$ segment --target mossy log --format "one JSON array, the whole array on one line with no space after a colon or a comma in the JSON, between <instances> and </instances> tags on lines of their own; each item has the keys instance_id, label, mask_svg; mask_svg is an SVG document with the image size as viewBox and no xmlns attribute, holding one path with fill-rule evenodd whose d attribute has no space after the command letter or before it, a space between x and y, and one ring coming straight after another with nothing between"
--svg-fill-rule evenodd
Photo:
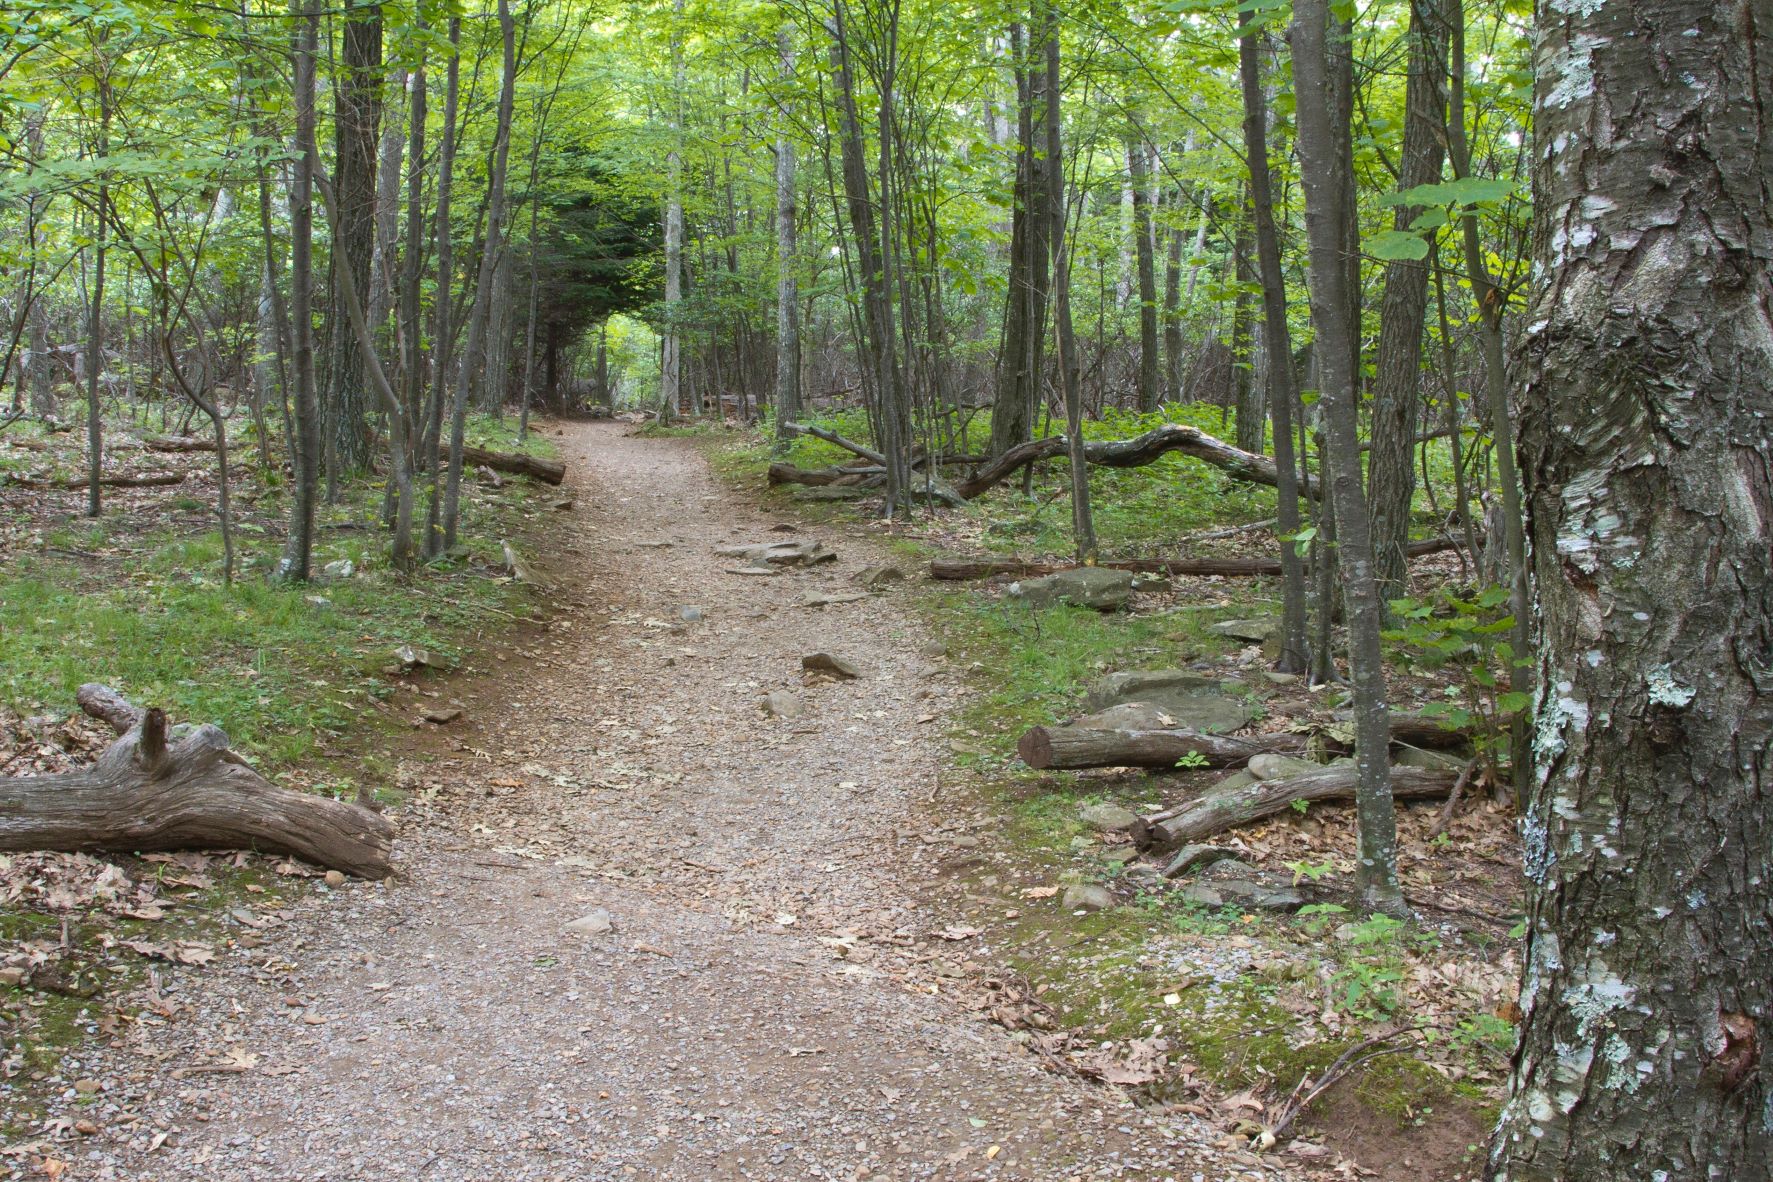
<instances>
[{"instance_id":1,"label":"mossy log","mask_svg":"<svg viewBox=\"0 0 1773 1182\"><path fill-rule=\"evenodd\" d=\"M88 684L78 691L77 700L85 713L108 722L119 735L91 768L58 775L0 778L0 850L45 850L137 852L190 848L241 848L288 855L365 878L378 879L389 875L393 827L385 817L358 805L274 787L230 750L228 735L211 724L171 731L163 710L136 708L108 687Z\"/></svg>"}]
</instances>

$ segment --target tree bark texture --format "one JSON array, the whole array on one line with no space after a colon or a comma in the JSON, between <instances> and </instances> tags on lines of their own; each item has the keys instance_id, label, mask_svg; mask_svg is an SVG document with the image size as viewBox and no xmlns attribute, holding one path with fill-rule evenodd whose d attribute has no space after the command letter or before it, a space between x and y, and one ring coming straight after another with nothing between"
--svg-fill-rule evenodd
<instances>
[{"instance_id":1,"label":"tree bark texture","mask_svg":"<svg viewBox=\"0 0 1773 1182\"><path fill-rule=\"evenodd\" d=\"M784 450L788 442L787 424L798 422L801 416L801 348L799 316L796 165L796 145L784 113L782 127L777 136L775 149L777 280L775 414L777 448ZM783 83L792 83L795 65L792 27L784 26L778 33L778 55Z\"/></svg>"},{"instance_id":2,"label":"tree bark texture","mask_svg":"<svg viewBox=\"0 0 1773 1182\"><path fill-rule=\"evenodd\" d=\"M1285 779L1261 780L1237 788L1210 790L1178 808L1137 818L1131 831L1135 843L1143 850L1165 850L1210 838L1218 834L1286 811L1297 802L1346 802L1356 799L1359 773L1357 768L1340 766ZM1399 769L1394 771L1394 798L1408 800L1439 799L1450 795L1459 773L1448 770Z\"/></svg>"},{"instance_id":3,"label":"tree bark texture","mask_svg":"<svg viewBox=\"0 0 1773 1182\"><path fill-rule=\"evenodd\" d=\"M1765 1L1586 3L1545 0L1536 45L1535 285L1524 345L1521 446L1539 616L1533 773L1523 824L1530 910L1521 999L1525 1017L1491 1163L1492 1177L1517 1182L1644 1179L1764 1182L1773 1170L1773 921L1768 904L1773 882L1773 446L1773 203L1767 184L1773 141L1773 28Z\"/></svg>"},{"instance_id":4,"label":"tree bark texture","mask_svg":"<svg viewBox=\"0 0 1773 1182\"><path fill-rule=\"evenodd\" d=\"M293 415L292 478L289 535L277 570L280 577L297 583L308 580L323 442L318 399L312 322L313 302L313 176L317 149L315 141L315 76L318 15L307 10L304 0L290 0L295 23L292 48L296 139L289 198L291 245L290 310L293 370Z\"/></svg>"},{"instance_id":5,"label":"tree bark texture","mask_svg":"<svg viewBox=\"0 0 1773 1182\"><path fill-rule=\"evenodd\" d=\"M1129 141L1127 150L1129 177L1133 193L1133 225L1139 301L1140 350L1137 384L1138 409L1147 413L1155 411L1161 403L1158 309L1150 180L1150 146L1136 136Z\"/></svg>"}]
</instances>

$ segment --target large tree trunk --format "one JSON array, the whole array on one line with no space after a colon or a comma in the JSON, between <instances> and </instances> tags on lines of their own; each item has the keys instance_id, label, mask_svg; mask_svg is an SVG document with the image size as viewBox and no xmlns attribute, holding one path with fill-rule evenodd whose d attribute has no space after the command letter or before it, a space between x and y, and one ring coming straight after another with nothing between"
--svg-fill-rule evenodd
<instances>
[{"instance_id":1,"label":"large tree trunk","mask_svg":"<svg viewBox=\"0 0 1773 1182\"><path fill-rule=\"evenodd\" d=\"M990 452L996 456L1031 438L1039 409L1044 366L1049 234L1047 170L1052 166L1044 150L1044 69L1036 69L1020 25L1011 25L1012 62L1018 98L1016 173L1014 178L1010 252L1002 352L1000 357L997 390L992 410Z\"/></svg>"},{"instance_id":2,"label":"large tree trunk","mask_svg":"<svg viewBox=\"0 0 1773 1182\"><path fill-rule=\"evenodd\" d=\"M342 290L341 262L356 279L359 305L368 306L375 232L378 132L381 110L383 21L380 0L346 0L343 28L343 57L335 81L335 184L339 207L331 241L332 287L328 313L329 358L324 406L327 417L327 475L329 499L336 495L340 477L367 467L370 451L369 399L362 352L350 320Z\"/></svg>"},{"instance_id":3,"label":"large tree trunk","mask_svg":"<svg viewBox=\"0 0 1773 1182\"><path fill-rule=\"evenodd\" d=\"M1361 477L1354 362L1358 354L1354 294L1349 290L1346 241L1355 212L1346 195L1350 183L1341 143L1348 129L1333 127L1331 105L1314 100L1316 95L1332 93L1329 0L1297 0L1292 31L1295 83L1304 100L1298 104L1298 148L1306 198L1306 219L1310 248L1311 305L1321 377L1320 394L1330 446L1326 461L1349 626L1349 666L1354 692L1361 793L1357 811L1360 831L1356 878L1366 906L1385 911L1403 911L1404 905L1396 874L1396 828L1389 774L1385 672L1381 645L1382 611L1374 569L1370 526Z\"/></svg>"},{"instance_id":4,"label":"large tree trunk","mask_svg":"<svg viewBox=\"0 0 1773 1182\"><path fill-rule=\"evenodd\" d=\"M1773 1160L1773 1051L1773 934L1768 911L1773 872L1773 445L1773 204L1767 185L1773 88L1773 29L1764 0L1541 5L1536 57L1534 294L1524 358L1521 444L1541 626L1532 784L1523 824L1530 909L1521 1001L1525 1015L1490 1169L1507 1182L1766 1180Z\"/></svg>"},{"instance_id":5,"label":"large tree trunk","mask_svg":"<svg viewBox=\"0 0 1773 1182\"><path fill-rule=\"evenodd\" d=\"M159 709L138 710L106 687L86 684L77 697L83 710L110 723L120 736L89 769L52 776L0 778L0 849L138 852L191 848L240 848L287 854L362 877L380 879L389 875L393 826L379 814L357 805L274 787L229 749L228 735L213 725L203 725L180 737L169 736L167 716Z\"/></svg>"},{"instance_id":6,"label":"large tree trunk","mask_svg":"<svg viewBox=\"0 0 1773 1182\"><path fill-rule=\"evenodd\" d=\"M1405 546L1414 487L1414 452L1422 379L1422 350L1430 263L1426 259L1392 261L1386 268L1373 394L1368 486L1376 573L1383 602L1405 595ZM1412 0L1405 110L1399 185L1406 190L1440 181L1445 130L1445 69L1449 42L1445 0ZM1392 227L1406 231L1421 211L1418 205L1399 205Z\"/></svg>"},{"instance_id":7,"label":"large tree trunk","mask_svg":"<svg viewBox=\"0 0 1773 1182\"><path fill-rule=\"evenodd\" d=\"M661 340L660 397L656 420L661 424L669 424L682 408L683 363L681 334L677 321L683 288L683 250L684 222L682 165L683 110L685 78L682 33L684 0L674 0L670 37L673 86L670 125L672 140L666 155L667 187L664 221L664 327Z\"/></svg>"}]
</instances>

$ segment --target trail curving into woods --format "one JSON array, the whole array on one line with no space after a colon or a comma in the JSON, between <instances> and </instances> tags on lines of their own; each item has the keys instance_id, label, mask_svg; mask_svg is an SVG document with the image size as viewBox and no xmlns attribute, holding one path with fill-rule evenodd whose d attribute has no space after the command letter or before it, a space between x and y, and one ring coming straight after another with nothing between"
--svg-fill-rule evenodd
<instances>
[{"instance_id":1,"label":"trail curving into woods","mask_svg":"<svg viewBox=\"0 0 1773 1182\"><path fill-rule=\"evenodd\" d=\"M554 582L555 622L476 659L479 671L437 685L467 710L455 727L418 736L400 764L415 800L400 819L405 878L389 886L349 882L201 969L181 970L172 1019L138 1025L92 1069L123 1077L152 1126L174 1131L153 1147L93 1146L79 1176L124 1178L721 1179L1285 1177L1279 1170L1215 1144L1220 1134L1192 1116L1135 1109L1124 1093L1057 1074L971 1008L1000 950L941 940L943 897L964 890L952 876L990 837L956 806L928 804L947 750L940 719L961 693L914 617L888 596L855 597L854 573L885 558L864 539L824 528L772 533L778 520L735 504L688 442L630 437L619 423L564 427L572 510L558 515L556 550L536 560ZM838 552L838 563L775 578L730 574L717 546L810 535ZM800 657L820 649L856 666L859 679L804 682ZM757 701L775 691L798 700L799 716L766 718Z\"/></svg>"}]
</instances>

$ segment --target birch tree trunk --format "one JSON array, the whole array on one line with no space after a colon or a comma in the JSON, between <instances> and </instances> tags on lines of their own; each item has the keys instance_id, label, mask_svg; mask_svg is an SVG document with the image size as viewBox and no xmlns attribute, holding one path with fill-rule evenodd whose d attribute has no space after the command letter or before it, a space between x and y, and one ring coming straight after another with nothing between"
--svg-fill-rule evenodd
<instances>
[{"instance_id":1,"label":"birch tree trunk","mask_svg":"<svg viewBox=\"0 0 1773 1182\"><path fill-rule=\"evenodd\" d=\"M306 0L290 0L294 22L292 57L296 141L289 196L291 232L290 326L293 348L293 471L290 526L286 546L278 568L279 577L301 583L309 577L322 445L316 379L312 321L313 271L312 247L315 144L315 94L318 15L307 7Z\"/></svg>"},{"instance_id":2,"label":"birch tree trunk","mask_svg":"<svg viewBox=\"0 0 1773 1182\"><path fill-rule=\"evenodd\" d=\"M1530 905L1521 1004L1526 1015L1491 1162L1492 1177L1517 1182L1764 1180L1773 1161L1773 1058L1765 1044L1773 1010L1773 930L1769 926L1769 884L1773 882L1773 445L1773 206L1766 175L1773 144L1773 30L1764 0L1548 3L1540 6L1536 74L1534 289L1523 359L1521 445L1540 618L1533 777L1523 824Z\"/></svg>"}]
</instances>

